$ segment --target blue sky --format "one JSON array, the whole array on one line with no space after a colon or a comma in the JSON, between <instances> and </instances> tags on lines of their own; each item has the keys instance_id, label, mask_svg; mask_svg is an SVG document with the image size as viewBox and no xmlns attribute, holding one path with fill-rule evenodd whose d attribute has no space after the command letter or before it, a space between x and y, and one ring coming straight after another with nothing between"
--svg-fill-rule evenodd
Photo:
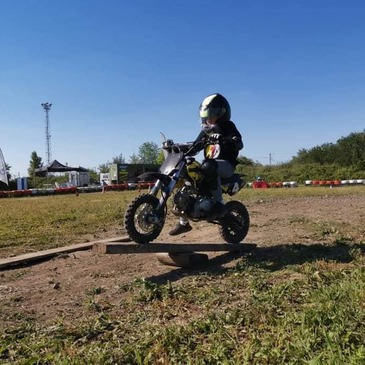
<instances>
[{"instance_id":1,"label":"blue sky","mask_svg":"<svg viewBox=\"0 0 365 365\"><path fill-rule=\"evenodd\" d=\"M32 150L46 162L45 113L40 104L48 101L53 104L50 113L51 152L54 159L73 165L94 168L120 154L127 159L145 142L160 143L160 131L176 141L192 141L199 132L198 106L204 97L217 91L225 95L231 104L233 120L243 135L245 147L240 154L268 165L270 153L274 163L288 161L302 148L308 149L327 142L335 142L341 137L365 129L365 2L361 0L254 0L209 0L0 0L0 146L14 176L26 176Z\"/></svg>"}]
</instances>

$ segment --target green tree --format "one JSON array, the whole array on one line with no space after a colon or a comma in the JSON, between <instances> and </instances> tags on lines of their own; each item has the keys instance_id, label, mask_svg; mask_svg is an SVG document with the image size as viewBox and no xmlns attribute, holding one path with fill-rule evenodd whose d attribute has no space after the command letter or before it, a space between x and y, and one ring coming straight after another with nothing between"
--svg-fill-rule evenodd
<instances>
[{"instance_id":1,"label":"green tree","mask_svg":"<svg viewBox=\"0 0 365 365\"><path fill-rule=\"evenodd\" d=\"M43 165L41 156L40 158L36 152L37 151L33 151L31 154L30 167L29 165L28 172L28 176L30 177L34 177L35 173L35 170L42 167Z\"/></svg>"},{"instance_id":2,"label":"green tree","mask_svg":"<svg viewBox=\"0 0 365 365\"><path fill-rule=\"evenodd\" d=\"M115 156L112 158L112 162L108 161L98 166L98 169L100 173L108 173L110 170L110 166L113 164L125 164L126 162L124 157L122 153L118 154L120 155Z\"/></svg>"},{"instance_id":3,"label":"green tree","mask_svg":"<svg viewBox=\"0 0 365 365\"><path fill-rule=\"evenodd\" d=\"M325 143L319 146L316 146L310 149L300 149L297 155L291 162L305 164L318 164L322 165L326 164L347 167L356 165L358 169L365 170L365 131L358 133L352 133L345 137L340 138L336 143Z\"/></svg>"},{"instance_id":4,"label":"green tree","mask_svg":"<svg viewBox=\"0 0 365 365\"><path fill-rule=\"evenodd\" d=\"M8 181L10 181L11 177L10 171L11 167L12 166L8 165L5 161L5 167L7 174Z\"/></svg>"},{"instance_id":5,"label":"green tree","mask_svg":"<svg viewBox=\"0 0 365 365\"><path fill-rule=\"evenodd\" d=\"M147 164L156 164L159 156L159 148L157 144L153 142L145 142L139 147L139 151L138 156L140 160L140 163Z\"/></svg>"},{"instance_id":6,"label":"green tree","mask_svg":"<svg viewBox=\"0 0 365 365\"><path fill-rule=\"evenodd\" d=\"M99 183L99 175L95 169L88 169L89 173L90 180L91 184Z\"/></svg>"},{"instance_id":7,"label":"green tree","mask_svg":"<svg viewBox=\"0 0 365 365\"><path fill-rule=\"evenodd\" d=\"M237 160L239 165L250 166L254 166L255 164L255 162L253 160L241 155L239 156L238 156Z\"/></svg>"},{"instance_id":8,"label":"green tree","mask_svg":"<svg viewBox=\"0 0 365 365\"><path fill-rule=\"evenodd\" d=\"M130 157L129 159L129 163L132 164L140 164L141 162L140 158L137 154L133 153Z\"/></svg>"},{"instance_id":9,"label":"green tree","mask_svg":"<svg viewBox=\"0 0 365 365\"><path fill-rule=\"evenodd\" d=\"M111 163L109 161L103 164L100 164L98 167L99 172L102 173L108 173L110 171L110 167Z\"/></svg>"},{"instance_id":10,"label":"green tree","mask_svg":"<svg viewBox=\"0 0 365 365\"><path fill-rule=\"evenodd\" d=\"M346 166L355 165L360 168L365 169L365 131L361 133L351 133L348 137L342 138L337 141L338 155L338 164L342 166Z\"/></svg>"},{"instance_id":11,"label":"green tree","mask_svg":"<svg viewBox=\"0 0 365 365\"><path fill-rule=\"evenodd\" d=\"M162 149L160 149L157 160L156 161L157 164L161 165L164 161L165 159Z\"/></svg>"},{"instance_id":12,"label":"green tree","mask_svg":"<svg viewBox=\"0 0 365 365\"><path fill-rule=\"evenodd\" d=\"M122 153L120 155L116 156L115 155L112 159L112 164L125 164L126 162L124 157Z\"/></svg>"}]
</instances>

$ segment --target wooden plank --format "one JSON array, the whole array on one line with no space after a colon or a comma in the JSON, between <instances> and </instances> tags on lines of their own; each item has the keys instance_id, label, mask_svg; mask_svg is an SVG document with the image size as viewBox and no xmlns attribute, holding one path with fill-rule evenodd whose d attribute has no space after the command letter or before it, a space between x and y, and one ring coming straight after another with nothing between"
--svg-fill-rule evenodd
<instances>
[{"instance_id":1,"label":"wooden plank","mask_svg":"<svg viewBox=\"0 0 365 365\"><path fill-rule=\"evenodd\" d=\"M65 253L69 253L78 251L92 249L93 246L98 243L117 242L128 242L131 240L127 237L119 237L115 238L107 239L78 244L50 249L40 251L16 256L3 259L0 259L0 270L14 265L27 263L39 260L53 257L57 255Z\"/></svg>"},{"instance_id":2,"label":"wooden plank","mask_svg":"<svg viewBox=\"0 0 365 365\"><path fill-rule=\"evenodd\" d=\"M256 248L256 244L251 243L231 244L227 243L223 244L217 243L179 243L175 244L171 243L155 243L143 244L129 243L99 242L94 244L92 249L94 253L111 254L120 254L143 253L156 253L160 252L175 253L204 252L227 251L235 252L244 251L248 252Z\"/></svg>"}]
</instances>

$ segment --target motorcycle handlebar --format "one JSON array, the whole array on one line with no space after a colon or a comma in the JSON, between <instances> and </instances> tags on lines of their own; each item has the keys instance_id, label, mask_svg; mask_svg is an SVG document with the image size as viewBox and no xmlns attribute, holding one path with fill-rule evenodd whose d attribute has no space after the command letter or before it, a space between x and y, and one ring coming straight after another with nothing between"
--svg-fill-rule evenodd
<instances>
[{"instance_id":1,"label":"motorcycle handlebar","mask_svg":"<svg viewBox=\"0 0 365 365\"><path fill-rule=\"evenodd\" d=\"M166 150L170 152L174 151L175 153L182 152L186 155L192 154L196 154L197 153L193 150L198 146L200 142L193 142L179 143L175 143L171 140L168 140L162 144L162 149Z\"/></svg>"}]
</instances>

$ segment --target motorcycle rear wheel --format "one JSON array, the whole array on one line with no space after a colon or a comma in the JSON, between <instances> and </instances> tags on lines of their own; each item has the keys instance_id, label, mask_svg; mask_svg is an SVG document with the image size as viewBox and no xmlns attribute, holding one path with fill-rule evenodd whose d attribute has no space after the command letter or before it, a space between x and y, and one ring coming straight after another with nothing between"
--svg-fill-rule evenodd
<instances>
[{"instance_id":1,"label":"motorcycle rear wheel","mask_svg":"<svg viewBox=\"0 0 365 365\"><path fill-rule=\"evenodd\" d=\"M136 197L129 205L126 210L124 218L124 226L130 239L141 244L149 243L158 237L164 225L166 214L166 210L162 208L158 208L159 204L159 199L153 195L147 194L143 194Z\"/></svg>"},{"instance_id":2,"label":"motorcycle rear wheel","mask_svg":"<svg viewBox=\"0 0 365 365\"><path fill-rule=\"evenodd\" d=\"M246 236L248 232L250 223L250 219L249 214L245 206L241 203L237 201L230 201L226 203L226 207L228 211L227 215L222 219L221 224L219 228L219 232L222 238L228 243L240 243Z\"/></svg>"}]
</instances>

